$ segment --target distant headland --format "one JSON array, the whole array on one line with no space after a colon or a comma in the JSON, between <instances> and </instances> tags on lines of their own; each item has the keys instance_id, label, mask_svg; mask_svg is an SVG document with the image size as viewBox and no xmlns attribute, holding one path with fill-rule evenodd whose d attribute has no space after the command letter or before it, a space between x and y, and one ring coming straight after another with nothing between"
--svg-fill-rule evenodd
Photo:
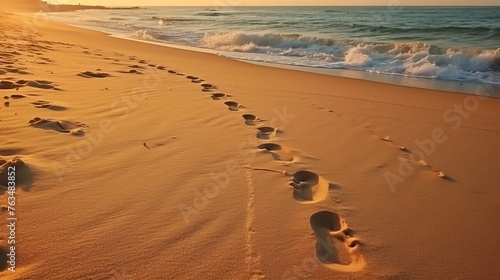
<instances>
[{"instance_id":1,"label":"distant headland","mask_svg":"<svg viewBox=\"0 0 500 280\"><path fill-rule=\"evenodd\" d=\"M112 10L121 9L139 9L139 7L109 7L101 6L79 5L81 4L75 5L63 4L59 5L55 4L50 4L50 1L30 0L19 0L15 1L7 0L0 0L0 9L15 11L28 12L37 12L41 11L46 12L66 12L82 10L95 10L114 9Z\"/></svg>"}]
</instances>

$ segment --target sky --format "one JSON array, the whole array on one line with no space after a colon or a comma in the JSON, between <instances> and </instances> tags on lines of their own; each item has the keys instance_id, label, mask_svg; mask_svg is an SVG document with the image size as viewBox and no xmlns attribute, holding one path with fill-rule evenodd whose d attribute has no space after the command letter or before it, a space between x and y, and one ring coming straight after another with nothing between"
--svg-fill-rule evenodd
<instances>
[{"instance_id":1,"label":"sky","mask_svg":"<svg viewBox=\"0 0 500 280\"><path fill-rule=\"evenodd\" d=\"M218 7L229 6L289 6L300 5L304 6L315 5L326 6L347 5L352 6L356 5L371 6L417 6L421 5L438 6L470 6L468 5L479 6L483 5L490 6L496 6L500 5L500 0L479 0L475 1L467 0L352 0L348 2L339 0L125 0L121 1L113 0L44 0L53 4L72 4L93 5L116 6L214 6Z\"/></svg>"}]
</instances>

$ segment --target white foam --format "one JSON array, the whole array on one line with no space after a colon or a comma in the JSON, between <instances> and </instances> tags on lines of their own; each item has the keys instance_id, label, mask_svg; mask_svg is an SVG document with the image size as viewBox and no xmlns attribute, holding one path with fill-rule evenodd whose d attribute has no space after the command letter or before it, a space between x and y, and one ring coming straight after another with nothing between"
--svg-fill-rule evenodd
<instances>
[{"instance_id":1,"label":"white foam","mask_svg":"<svg viewBox=\"0 0 500 280\"><path fill-rule=\"evenodd\" d=\"M151 41L157 40L153 31L149 29L141 29L132 32L127 36L129 36L133 38L145 40L153 40Z\"/></svg>"},{"instance_id":2,"label":"white foam","mask_svg":"<svg viewBox=\"0 0 500 280\"><path fill-rule=\"evenodd\" d=\"M349 66L358 67L367 67L371 65L372 64L372 60L370 56L370 50L366 48L357 46L359 47L354 47L348 50L345 55L345 65Z\"/></svg>"}]
</instances>

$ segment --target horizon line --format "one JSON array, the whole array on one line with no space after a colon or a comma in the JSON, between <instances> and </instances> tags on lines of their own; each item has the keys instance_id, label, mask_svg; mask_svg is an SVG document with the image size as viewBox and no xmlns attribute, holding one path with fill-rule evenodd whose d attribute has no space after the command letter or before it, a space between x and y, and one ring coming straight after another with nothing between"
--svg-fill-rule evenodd
<instances>
[{"instance_id":1,"label":"horizon line","mask_svg":"<svg viewBox=\"0 0 500 280\"><path fill-rule=\"evenodd\" d=\"M229 5L225 6L203 5L106 5L106 7L500 7L500 3L495 5L472 5L474 4L468 5L398 5L394 6L384 5ZM53 4L56 5L75 5L73 4ZM81 5L84 6L95 6L93 5Z\"/></svg>"}]
</instances>

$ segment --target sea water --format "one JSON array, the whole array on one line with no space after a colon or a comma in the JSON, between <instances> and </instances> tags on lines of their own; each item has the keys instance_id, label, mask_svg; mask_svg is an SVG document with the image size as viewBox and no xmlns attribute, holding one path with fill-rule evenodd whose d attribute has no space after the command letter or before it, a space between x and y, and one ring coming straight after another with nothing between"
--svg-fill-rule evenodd
<instances>
[{"instance_id":1,"label":"sea water","mask_svg":"<svg viewBox=\"0 0 500 280\"><path fill-rule=\"evenodd\" d=\"M479 83L500 86L500 7L144 7L136 10L91 10L63 13L53 13L49 17L71 24L103 31L119 36L154 42L206 49L228 57L251 61L272 63L291 66L303 66L321 69L343 69L397 76Z\"/></svg>"}]
</instances>

